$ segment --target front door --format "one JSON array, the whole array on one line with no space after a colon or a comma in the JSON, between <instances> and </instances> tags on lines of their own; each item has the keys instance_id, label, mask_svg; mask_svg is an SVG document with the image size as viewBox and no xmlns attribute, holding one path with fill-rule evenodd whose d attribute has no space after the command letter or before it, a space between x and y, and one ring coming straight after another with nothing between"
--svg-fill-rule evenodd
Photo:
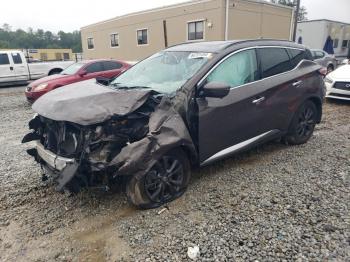
<instances>
[{"instance_id":1,"label":"front door","mask_svg":"<svg viewBox=\"0 0 350 262\"><path fill-rule=\"evenodd\" d=\"M229 153L240 149L267 135L270 131L267 125L263 124L270 117L265 106L264 88L261 87L260 76L255 49L251 49L232 54L221 62L206 78L201 86L210 82L220 82L228 84L231 86L229 94L223 98L202 97L198 97L197 101L199 113L198 125L198 136L200 160L201 164L206 164L219 158Z\"/></svg>"},{"instance_id":2,"label":"front door","mask_svg":"<svg viewBox=\"0 0 350 262\"><path fill-rule=\"evenodd\" d=\"M10 61L9 57L7 53L1 53L0 51L0 83L6 83L16 81L15 76L15 72L13 66L10 62Z\"/></svg>"}]
</instances>

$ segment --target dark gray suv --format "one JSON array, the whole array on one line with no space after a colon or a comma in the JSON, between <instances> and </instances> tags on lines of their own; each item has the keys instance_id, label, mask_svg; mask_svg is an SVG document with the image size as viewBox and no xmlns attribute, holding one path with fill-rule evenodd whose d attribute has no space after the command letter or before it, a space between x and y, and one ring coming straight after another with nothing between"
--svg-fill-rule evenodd
<instances>
[{"instance_id":1,"label":"dark gray suv","mask_svg":"<svg viewBox=\"0 0 350 262\"><path fill-rule=\"evenodd\" d=\"M315 125L321 121L324 85L319 65L313 62L310 51L303 46L287 41L266 40L222 41L181 44L159 52L140 62L113 80L101 79L82 82L55 90L43 96L32 105L37 114L28 124L32 132L23 137L23 142L35 141L35 147L27 151L45 170L45 176L54 176L59 192L66 189L75 192L84 187L102 186L107 189L114 184L123 182L129 201L140 208L153 208L178 197L185 191L190 179L191 168L206 165L225 157L273 139L280 138L292 145L305 143L312 135Z\"/></svg>"}]
</instances>

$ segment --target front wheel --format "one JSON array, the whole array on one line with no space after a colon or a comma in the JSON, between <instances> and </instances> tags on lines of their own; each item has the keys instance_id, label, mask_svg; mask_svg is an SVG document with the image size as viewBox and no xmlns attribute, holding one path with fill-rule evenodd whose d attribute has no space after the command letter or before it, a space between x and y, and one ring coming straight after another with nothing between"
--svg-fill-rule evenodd
<instances>
[{"instance_id":1,"label":"front wheel","mask_svg":"<svg viewBox=\"0 0 350 262\"><path fill-rule=\"evenodd\" d=\"M140 178L132 177L128 183L126 188L126 192L129 202L138 207L143 209L156 208L181 196L185 191L188 185L190 178L190 164L186 154L180 149L170 151L161 157L147 173Z\"/></svg>"},{"instance_id":2,"label":"front wheel","mask_svg":"<svg viewBox=\"0 0 350 262\"><path fill-rule=\"evenodd\" d=\"M313 133L316 124L317 114L317 109L314 103L310 101L306 101L298 110L293 118L292 122L285 140L288 144L297 145L305 143L309 140Z\"/></svg>"}]
</instances>

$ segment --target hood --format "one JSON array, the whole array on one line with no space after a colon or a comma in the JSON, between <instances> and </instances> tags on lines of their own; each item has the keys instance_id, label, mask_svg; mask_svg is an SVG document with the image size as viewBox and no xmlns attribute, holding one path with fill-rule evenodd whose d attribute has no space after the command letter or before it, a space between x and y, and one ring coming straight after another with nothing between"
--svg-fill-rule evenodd
<instances>
[{"instance_id":1,"label":"hood","mask_svg":"<svg viewBox=\"0 0 350 262\"><path fill-rule=\"evenodd\" d=\"M85 81L65 86L54 90L40 97L32 106L33 110L40 115L53 120L60 121L66 121L76 123L82 125L88 125L100 123L105 121L116 115L121 116L125 115L134 111L144 104L152 92L151 90L134 89L128 90L116 90L97 84L95 79Z\"/></svg>"},{"instance_id":2,"label":"hood","mask_svg":"<svg viewBox=\"0 0 350 262\"><path fill-rule=\"evenodd\" d=\"M335 81L340 80L349 80L350 82L350 65L344 65L342 66L341 66L337 69L331 73L329 75L330 78Z\"/></svg>"},{"instance_id":3,"label":"hood","mask_svg":"<svg viewBox=\"0 0 350 262\"><path fill-rule=\"evenodd\" d=\"M50 83L52 81L59 79L67 78L72 77L71 75L67 75L55 74L56 75L47 76L34 81L29 84L30 87L35 87L43 83Z\"/></svg>"}]
</instances>

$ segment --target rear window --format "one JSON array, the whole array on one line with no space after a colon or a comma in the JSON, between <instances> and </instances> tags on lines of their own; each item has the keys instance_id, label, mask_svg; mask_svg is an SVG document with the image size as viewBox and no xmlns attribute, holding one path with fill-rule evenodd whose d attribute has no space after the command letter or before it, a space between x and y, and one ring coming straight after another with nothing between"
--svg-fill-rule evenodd
<instances>
[{"instance_id":1,"label":"rear window","mask_svg":"<svg viewBox=\"0 0 350 262\"><path fill-rule=\"evenodd\" d=\"M289 56L285 48L261 48L257 50L260 61L262 74L262 78L264 78L279 74L290 70L293 68L289 58Z\"/></svg>"},{"instance_id":2,"label":"rear window","mask_svg":"<svg viewBox=\"0 0 350 262\"><path fill-rule=\"evenodd\" d=\"M9 61L8 55L6 54L0 54L0 65L6 65L10 64Z\"/></svg>"},{"instance_id":3,"label":"rear window","mask_svg":"<svg viewBox=\"0 0 350 262\"><path fill-rule=\"evenodd\" d=\"M14 64L22 64L22 59L19 53L12 53L12 57Z\"/></svg>"},{"instance_id":4,"label":"rear window","mask_svg":"<svg viewBox=\"0 0 350 262\"><path fill-rule=\"evenodd\" d=\"M104 70L111 70L120 69L122 66L122 64L112 61L105 61L104 63L103 61Z\"/></svg>"},{"instance_id":5,"label":"rear window","mask_svg":"<svg viewBox=\"0 0 350 262\"><path fill-rule=\"evenodd\" d=\"M102 68L102 64L101 62L98 62L94 63L88 66L87 67L86 69L87 73L92 73L104 71L103 66Z\"/></svg>"},{"instance_id":6,"label":"rear window","mask_svg":"<svg viewBox=\"0 0 350 262\"><path fill-rule=\"evenodd\" d=\"M288 49L288 52L290 56L292 67L295 68L304 58L305 60L305 52L304 50L292 49Z\"/></svg>"}]
</instances>

